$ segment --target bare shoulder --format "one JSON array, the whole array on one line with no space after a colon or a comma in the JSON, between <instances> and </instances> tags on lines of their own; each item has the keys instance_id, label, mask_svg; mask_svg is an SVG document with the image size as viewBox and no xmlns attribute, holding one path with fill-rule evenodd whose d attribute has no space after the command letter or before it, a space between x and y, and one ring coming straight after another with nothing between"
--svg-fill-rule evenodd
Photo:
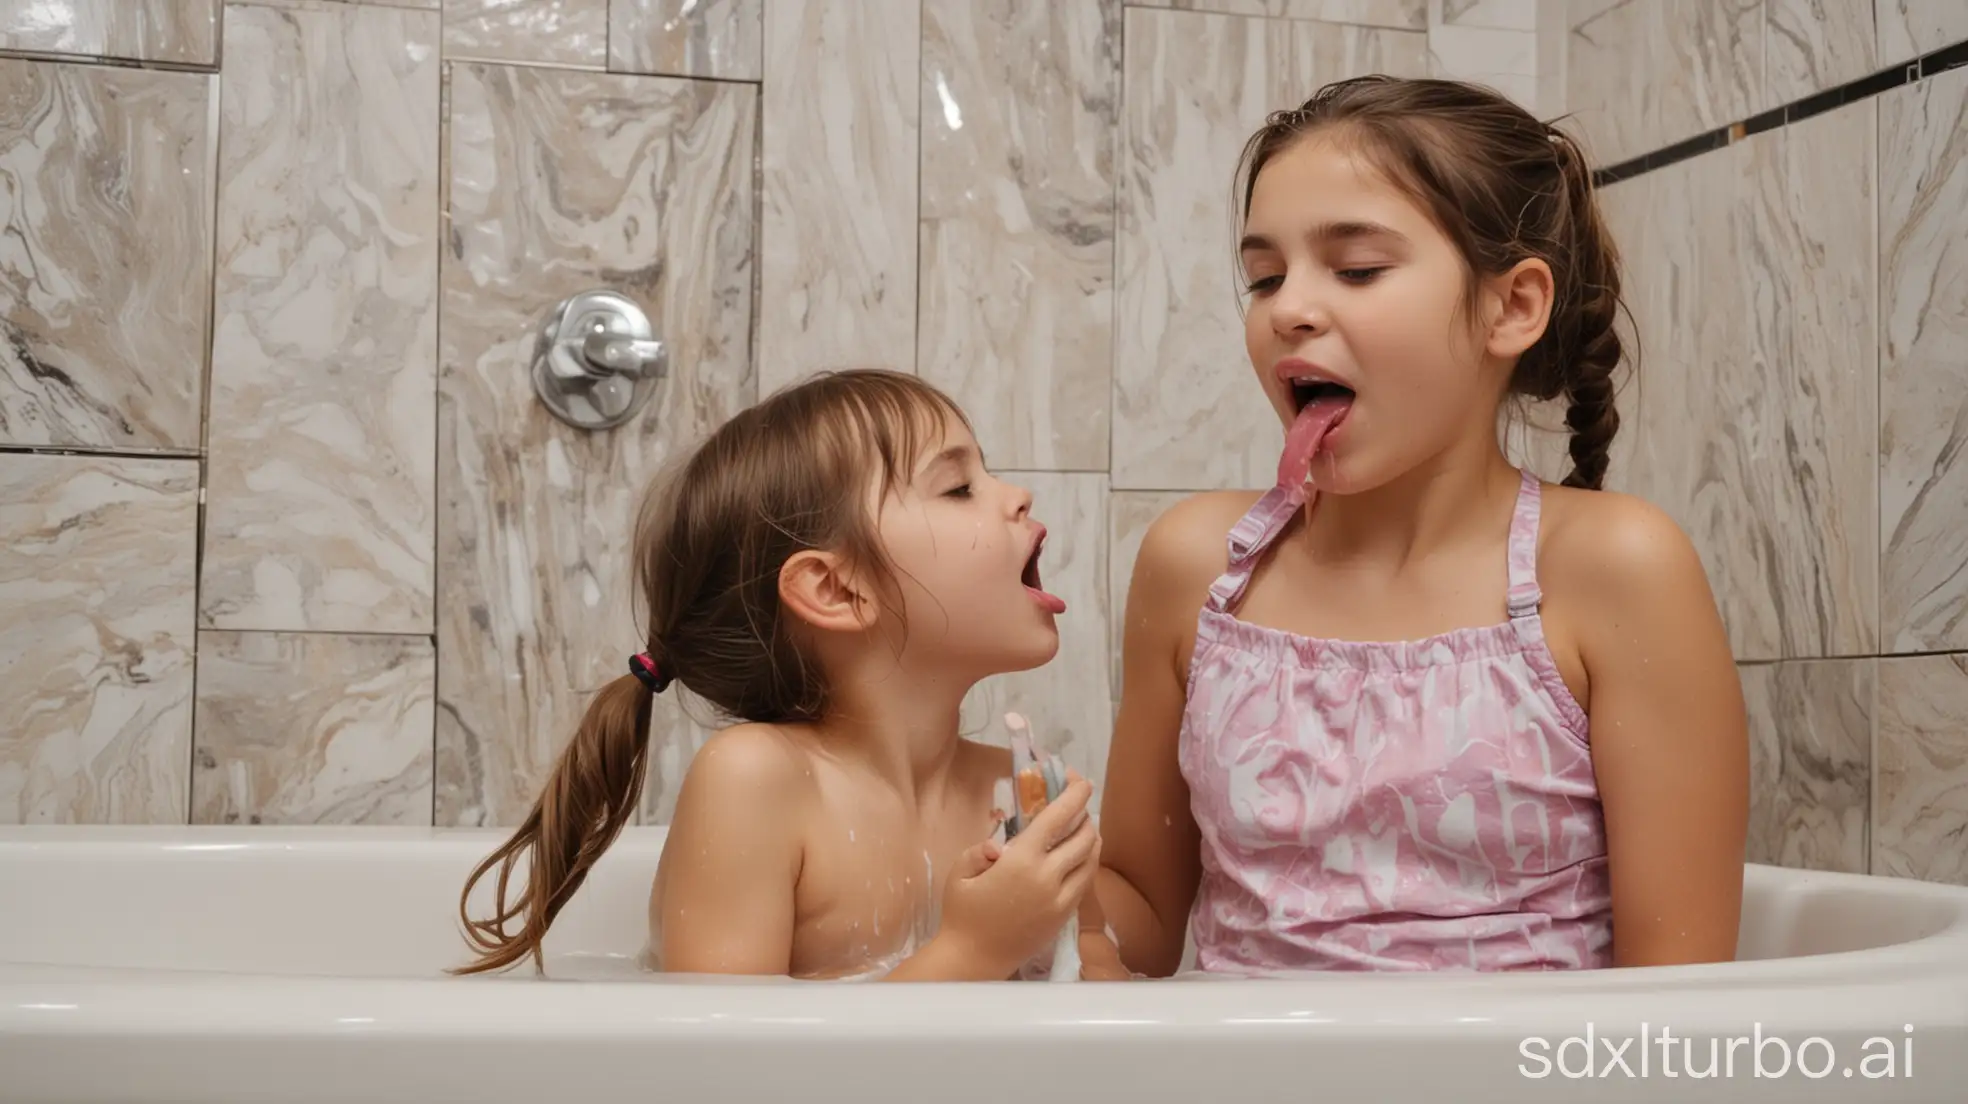
<instances>
[{"instance_id":1,"label":"bare shoulder","mask_svg":"<svg viewBox=\"0 0 1968 1104\"><path fill-rule=\"evenodd\" d=\"M795 732L777 725L746 723L721 730L710 737L692 757L679 798L680 803L693 797L722 801L742 797L747 804L769 802L782 809L801 800L813 791L809 751Z\"/></svg>"},{"instance_id":2,"label":"bare shoulder","mask_svg":"<svg viewBox=\"0 0 1968 1104\"><path fill-rule=\"evenodd\" d=\"M1184 498L1157 517L1145 534L1135 563L1136 580L1151 577L1160 584L1173 584L1177 590L1200 583L1205 589L1228 565L1228 533L1261 496L1257 491L1208 491Z\"/></svg>"},{"instance_id":3,"label":"bare shoulder","mask_svg":"<svg viewBox=\"0 0 1968 1104\"><path fill-rule=\"evenodd\" d=\"M1702 561L1691 539L1662 509L1642 499L1622 493L1552 487L1538 569L1548 599L1565 610L1583 661L1589 669L1678 647L1694 652L1727 651L1719 609Z\"/></svg>"},{"instance_id":4,"label":"bare shoulder","mask_svg":"<svg viewBox=\"0 0 1968 1104\"><path fill-rule=\"evenodd\" d=\"M1658 597L1661 588L1695 588L1707 592L1705 570L1691 539L1662 509L1643 499L1618 492L1585 490L1555 486L1546 489L1547 519L1540 559L1540 574L1580 598L1619 602Z\"/></svg>"}]
</instances>

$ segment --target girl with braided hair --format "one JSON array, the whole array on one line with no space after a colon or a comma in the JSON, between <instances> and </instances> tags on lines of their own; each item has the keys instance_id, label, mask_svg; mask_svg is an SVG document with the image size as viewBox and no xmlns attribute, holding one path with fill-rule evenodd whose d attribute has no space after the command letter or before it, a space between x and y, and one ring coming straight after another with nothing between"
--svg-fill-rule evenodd
<instances>
[{"instance_id":1,"label":"girl with braided hair","mask_svg":"<svg viewBox=\"0 0 1968 1104\"><path fill-rule=\"evenodd\" d=\"M1645 501L1601 489L1618 420L1612 377L1621 358L1619 265L1583 154L1570 138L1492 91L1460 82L1373 77L1331 84L1297 109L1275 113L1246 145L1237 191L1248 354L1261 389L1287 430L1277 484L1265 493L1206 492L1174 506L1149 529L1137 557L1125 614L1123 691L1106 776L1098 900L1129 969L1152 976L1174 971L1189 933L1203 970L1548 970L1729 960L1737 944L1748 799L1746 716L1731 651L1699 557L1678 527ZM1507 402L1565 400L1571 474L1554 487L1509 462L1497 428Z\"/></svg>"}]
</instances>

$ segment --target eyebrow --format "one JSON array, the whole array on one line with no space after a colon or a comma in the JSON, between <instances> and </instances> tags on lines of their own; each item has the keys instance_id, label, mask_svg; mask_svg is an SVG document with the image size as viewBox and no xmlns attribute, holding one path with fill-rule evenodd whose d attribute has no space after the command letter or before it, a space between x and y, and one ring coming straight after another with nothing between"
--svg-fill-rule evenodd
<instances>
[{"instance_id":1,"label":"eyebrow","mask_svg":"<svg viewBox=\"0 0 1968 1104\"><path fill-rule=\"evenodd\" d=\"M1386 237L1404 243L1408 241L1406 236L1391 228L1375 222L1358 220L1347 220L1321 223L1313 227L1307 237L1328 242L1371 237ZM1271 239L1263 235L1250 234L1243 237L1239 249L1240 253L1255 250L1275 250L1276 246Z\"/></svg>"},{"instance_id":2,"label":"eyebrow","mask_svg":"<svg viewBox=\"0 0 1968 1104\"><path fill-rule=\"evenodd\" d=\"M968 445L959 444L944 448L923 465L919 475L925 475L946 464L961 467L969 458L976 457L979 467L983 464L982 453Z\"/></svg>"}]
</instances>

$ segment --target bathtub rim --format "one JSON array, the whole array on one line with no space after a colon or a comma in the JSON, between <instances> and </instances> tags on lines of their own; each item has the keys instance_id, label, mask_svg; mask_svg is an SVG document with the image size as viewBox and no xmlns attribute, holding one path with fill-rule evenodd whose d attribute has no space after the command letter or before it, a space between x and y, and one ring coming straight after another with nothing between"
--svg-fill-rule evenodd
<instances>
[{"instance_id":1,"label":"bathtub rim","mask_svg":"<svg viewBox=\"0 0 1968 1104\"><path fill-rule=\"evenodd\" d=\"M1415 987L1444 991L1470 989L1500 995L1582 993L1630 995L1667 987L1677 992L1729 990L1770 977L1775 962L1790 982L1864 979L1917 985L1931 977L1937 964L1950 963L1962 970L1964 1001L1968 1003L1968 888L1888 875L1813 870L1744 862L1745 894L1758 882L1777 895L1849 891L1880 892L1933 907L1939 926L1926 935L1896 943L1777 959L1735 959L1730 962L1628 969L1482 974L1425 972L1364 974L1332 972L1292 976L1186 978L1178 990L1193 993L1196 985L1335 995L1364 985L1388 993ZM33 862L82 850L114 855L139 850L215 857L249 852L303 852L329 860L350 850L387 850L402 846L441 847L446 861L475 862L508 836L509 829L284 825L0 825L0 871L12 855ZM265 980L332 991L339 985L417 990L462 984L533 990L567 987L695 992L708 988L837 991L867 983L710 979L613 981L542 986L530 976L530 964L493 976L352 976L311 973L258 973L38 963L0 950L0 1010L10 1009L17 985L44 985L58 978L109 995L131 987L255 985ZM665 826L630 826L610 851L660 854ZM881 989L948 988L941 983L913 983ZM1077 986L1040 987L1070 992Z\"/></svg>"}]
</instances>

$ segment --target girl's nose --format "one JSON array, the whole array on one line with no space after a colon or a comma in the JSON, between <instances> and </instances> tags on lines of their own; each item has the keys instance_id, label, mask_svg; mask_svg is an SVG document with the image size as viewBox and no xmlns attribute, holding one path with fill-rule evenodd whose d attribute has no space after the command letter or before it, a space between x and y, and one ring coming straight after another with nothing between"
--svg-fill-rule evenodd
<instances>
[{"instance_id":1,"label":"girl's nose","mask_svg":"<svg viewBox=\"0 0 1968 1104\"><path fill-rule=\"evenodd\" d=\"M1271 319L1274 330L1283 335L1299 336L1323 331L1329 325L1329 314L1319 293L1310 280L1287 277L1283 284L1273 296L1271 303Z\"/></svg>"},{"instance_id":2,"label":"girl's nose","mask_svg":"<svg viewBox=\"0 0 1968 1104\"><path fill-rule=\"evenodd\" d=\"M1022 486L1008 483L1009 498L1012 508L1012 514L1015 519L1021 519L1029 514L1034 500L1033 493L1028 489Z\"/></svg>"}]
</instances>

